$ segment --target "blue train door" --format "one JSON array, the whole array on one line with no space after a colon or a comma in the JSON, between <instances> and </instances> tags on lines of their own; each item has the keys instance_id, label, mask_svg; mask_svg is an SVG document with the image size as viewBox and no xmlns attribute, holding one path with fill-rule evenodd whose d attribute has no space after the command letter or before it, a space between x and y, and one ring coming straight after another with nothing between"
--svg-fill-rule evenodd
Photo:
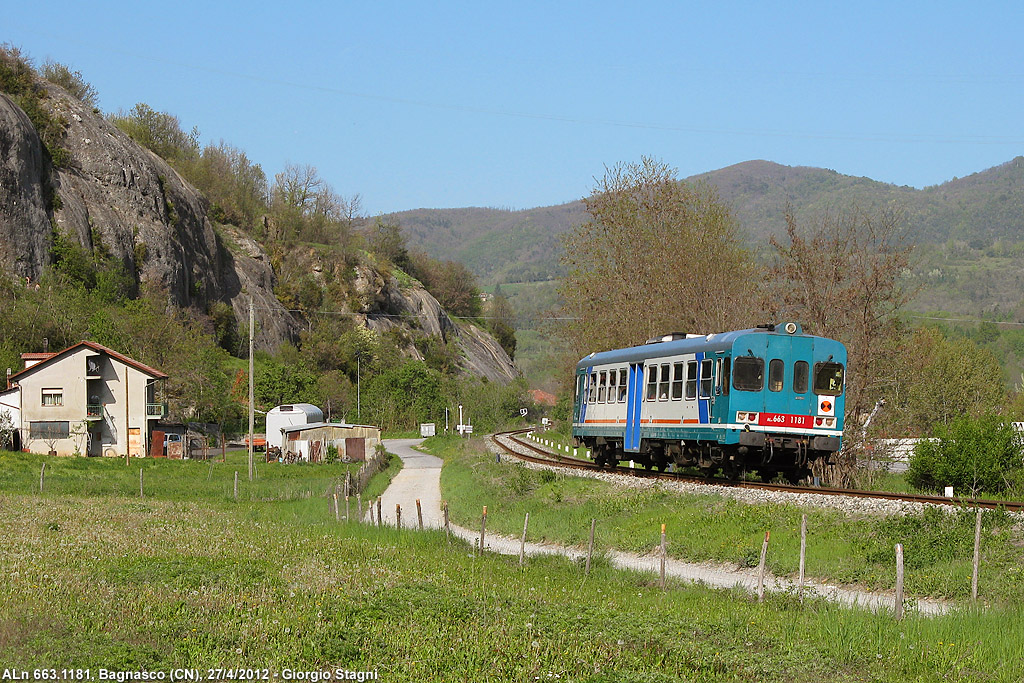
<instances>
[{"instance_id":1,"label":"blue train door","mask_svg":"<svg viewBox=\"0 0 1024 683\"><path fill-rule=\"evenodd\" d=\"M638 452L640 447L642 400L644 388L644 370L642 364L630 364L627 389L626 426L624 436L623 449L628 452Z\"/></svg>"},{"instance_id":2,"label":"blue train door","mask_svg":"<svg viewBox=\"0 0 1024 683\"><path fill-rule=\"evenodd\" d=\"M812 355L813 339L805 338L771 335L768 339L765 361L764 411L766 419L774 420L772 424L782 427L809 428L809 417L814 409L809 391L809 361Z\"/></svg>"}]
</instances>

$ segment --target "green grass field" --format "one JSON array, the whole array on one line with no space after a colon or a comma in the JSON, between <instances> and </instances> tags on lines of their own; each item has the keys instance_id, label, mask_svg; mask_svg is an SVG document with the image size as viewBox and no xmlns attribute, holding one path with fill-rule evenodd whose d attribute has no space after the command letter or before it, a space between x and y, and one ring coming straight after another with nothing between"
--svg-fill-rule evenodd
<instances>
[{"instance_id":1,"label":"green grass field","mask_svg":"<svg viewBox=\"0 0 1024 683\"><path fill-rule=\"evenodd\" d=\"M729 681L1018 680L1024 675L1023 619L1017 611L965 612L937 620L910 616L904 622L811 600L802 605L791 596L773 596L760 605L743 593L672 584L663 594L650 576L614 571L600 560L588 578L577 565L559 558L534 558L521 570L514 558L473 556L468 547L437 532L400 531L335 522L321 493L343 472L342 466L260 466L259 479L235 502L225 482L240 465L231 461L221 470L202 463L152 462L153 493L138 499L138 461L62 460L3 453L0 457L0 572L5 579L0 605L0 660L18 669L86 667L96 679L98 669L168 671L174 667L223 667L369 670L385 681ZM38 463L48 462L46 491L38 493Z\"/></svg>"},{"instance_id":2,"label":"green grass field","mask_svg":"<svg viewBox=\"0 0 1024 683\"><path fill-rule=\"evenodd\" d=\"M484 455L482 442L436 439L428 442L431 452L446 459L442 475L442 495L449 500L452 519L475 529L483 506L488 505L488 527L496 532L519 536L526 512L530 512L530 538L581 545L587 541L591 519L597 519L596 547L646 553L659 543L661 524L667 525L669 555L690 561L715 561L750 567L757 565L765 531L772 532L767 564L776 575L795 576L798 570L801 514L808 514L807 576L826 581L877 590L894 587L895 543L904 544L907 594L926 597L964 599L970 597L975 511L964 510L948 514L935 509L900 517L849 516L836 510L792 505L751 505L718 495L684 495L661 488L645 489L623 488L608 482L529 469L508 458L496 465L493 455ZM986 603L1019 607L1024 605L1024 533L1006 513L993 510L983 513L982 571L978 590Z\"/></svg>"}]
</instances>

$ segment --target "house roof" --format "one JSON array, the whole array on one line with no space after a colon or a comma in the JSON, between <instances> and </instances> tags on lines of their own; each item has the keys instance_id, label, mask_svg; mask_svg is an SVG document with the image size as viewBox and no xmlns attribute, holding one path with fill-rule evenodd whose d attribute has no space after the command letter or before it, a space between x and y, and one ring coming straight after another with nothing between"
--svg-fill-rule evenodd
<instances>
[{"instance_id":1,"label":"house roof","mask_svg":"<svg viewBox=\"0 0 1024 683\"><path fill-rule=\"evenodd\" d=\"M73 345L59 352L51 354L30 367L13 374L8 378L12 382L23 376L31 373L53 362L82 347L88 348L99 353L105 354L156 379L167 379L168 375L98 343L86 340ZM41 356L48 354L32 354Z\"/></svg>"},{"instance_id":2,"label":"house roof","mask_svg":"<svg viewBox=\"0 0 1024 683\"><path fill-rule=\"evenodd\" d=\"M283 427L280 430L285 433L299 432L330 427L344 429L360 428L375 429L379 429L379 427L371 425L360 425L341 423L332 423L320 422L316 423Z\"/></svg>"}]
</instances>

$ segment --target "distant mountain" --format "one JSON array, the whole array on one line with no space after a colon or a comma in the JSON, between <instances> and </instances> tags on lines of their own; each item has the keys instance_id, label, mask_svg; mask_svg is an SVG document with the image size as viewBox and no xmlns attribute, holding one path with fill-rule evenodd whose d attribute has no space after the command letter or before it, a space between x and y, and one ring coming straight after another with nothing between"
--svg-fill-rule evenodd
<instances>
[{"instance_id":1,"label":"distant mountain","mask_svg":"<svg viewBox=\"0 0 1024 683\"><path fill-rule=\"evenodd\" d=\"M724 200L733 208L747 237L753 242L762 242L769 234L779 234L784 228L784 210L789 203L802 219L855 204L869 210L895 202L906 208L909 237L917 243L942 243L953 239L981 249L1001 240L1014 242L1024 240L1024 157L1018 157L1006 163L969 176L920 190L812 167L792 167L762 160L748 161L685 179L689 182L706 181L718 187ZM574 201L562 205L517 211L481 208L445 209L420 209L390 215L401 223L410 245L422 249L432 256L460 260L473 270L484 284L539 281L561 275L559 235L586 219L582 201Z\"/></svg>"}]
</instances>

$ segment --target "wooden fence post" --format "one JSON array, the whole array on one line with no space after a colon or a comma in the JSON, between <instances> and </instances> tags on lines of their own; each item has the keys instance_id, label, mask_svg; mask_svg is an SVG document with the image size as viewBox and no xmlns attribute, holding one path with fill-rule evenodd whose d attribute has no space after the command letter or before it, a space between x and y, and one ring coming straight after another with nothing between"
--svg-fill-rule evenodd
<instances>
[{"instance_id":1,"label":"wooden fence post","mask_svg":"<svg viewBox=\"0 0 1024 683\"><path fill-rule=\"evenodd\" d=\"M805 578L806 535L807 529L807 516L803 513L801 524L801 540L800 545L799 568L798 597L802 603L802 594Z\"/></svg>"},{"instance_id":2,"label":"wooden fence post","mask_svg":"<svg viewBox=\"0 0 1024 683\"><path fill-rule=\"evenodd\" d=\"M140 498L144 498L144 478L143 469L144 468L140 467L139 481L140 485Z\"/></svg>"},{"instance_id":3,"label":"wooden fence post","mask_svg":"<svg viewBox=\"0 0 1024 683\"><path fill-rule=\"evenodd\" d=\"M980 506L977 511L975 529L974 548L972 578L972 601L976 601L978 593L978 585L980 558L980 548L982 521L982 511Z\"/></svg>"},{"instance_id":4,"label":"wooden fence post","mask_svg":"<svg viewBox=\"0 0 1024 683\"><path fill-rule=\"evenodd\" d=\"M760 556L758 575L758 601L762 603L764 596L764 579L766 559L770 535L770 531L766 531Z\"/></svg>"},{"instance_id":5,"label":"wooden fence post","mask_svg":"<svg viewBox=\"0 0 1024 683\"><path fill-rule=\"evenodd\" d=\"M45 470L46 465L45 461L42 465L40 477L40 485L39 490L42 495L44 488Z\"/></svg>"},{"instance_id":6,"label":"wooden fence post","mask_svg":"<svg viewBox=\"0 0 1024 683\"><path fill-rule=\"evenodd\" d=\"M484 550L486 522L487 514L487 506L483 506L482 520L480 537L479 541L480 553L482 555Z\"/></svg>"},{"instance_id":7,"label":"wooden fence post","mask_svg":"<svg viewBox=\"0 0 1024 683\"><path fill-rule=\"evenodd\" d=\"M525 516L523 531L521 539L521 546L520 550L519 563L521 567L524 563L525 547L525 542L529 518L529 512L527 512Z\"/></svg>"},{"instance_id":8,"label":"wooden fence post","mask_svg":"<svg viewBox=\"0 0 1024 683\"><path fill-rule=\"evenodd\" d=\"M596 518L592 518L592 522L590 532L586 564L585 575L589 575L590 568L591 568L593 548L594 544L596 522Z\"/></svg>"},{"instance_id":9,"label":"wooden fence post","mask_svg":"<svg viewBox=\"0 0 1024 683\"><path fill-rule=\"evenodd\" d=\"M382 499L378 497L377 504L377 519L378 527L383 527L382 508Z\"/></svg>"},{"instance_id":10,"label":"wooden fence post","mask_svg":"<svg viewBox=\"0 0 1024 683\"><path fill-rule=\"evenodd\" d=\"M443 503L444 522L446 534L446 538L450 544L450 535L449 512L448 505L446 501Z\"/></svg>"},{"instance_id":11,"label":"wooden fence post","mask_svg":"<svg viewBox=\"0 0 1024 683\"><path fill-rule=\"evenodd\" d=\"M358 520L361 524L363 520L363 512L361 498L361 493L357 493L357 510Z\"/></svg>"},{"instance_id":12,"label":"wooden fence post","mask_svg":"<svg viewBox=\"0 0 1024 683\"><path fill-rule=\"evenodd\" d=\"M903 619L903 593L904 571L904 565L903 548L902 544L896 544L895 548L896 556L896 586L895 609L895 617L898 622Z\"/></svg>"},{"instance_id":13,"label":"wooden fence post","mask_svg":"<svg viewBox=\"0 0 1024 683\"><path fill-rule=\"evenodd\" d=\"M334 514L336 522L340 522L340 515L338 501L338 495L335 491L332 495L333 500Z\"/></svg>"},{"instance_id":14,"label":"wooden fence post","mask_svg":"<svg viewBox=\"0 0 1024 683\"><path fill-rule=\"evenodd\" d=\"M345 517L347 522L351 521L350 520L350 498L347 494L345 497L346 509L346 513Z\"/></svg>"},{"instance_id":15,"label":"wooden fence post","mask_svg":"<svg viewBox=\"0 0 1024 683\"><path fill-rule=\"evenodd\" d=\"M400 504L396 504L396 528L401 530L401 511Z\"/></svg>"},{"instance_id":16,"label":"wooden fence post","mask_svg":"<svg viewBox=\"0 0 1024 683\"><path fill-rule=\"evenodd\" d=\"M418 526L419 530L423 530L423 518L421 504L420 499L416 499L416 503L418 522Z\"/></svg>"},{"instance_id":17,"label":"wooden fence post","mask_svg":"<svg viewBox=\"0 0 1024 683\"><path fill-rule=\"evenodd\" d=\"M237 503L238 497L238 471L235 471L234 476L234 499Z\"/></svg>"},{"instance_id":18,"label":"wooden fence post","mask_svg":"<svg viewBox=\"0 0 1024 683\"><path fill-rule=\"evenodd\" d=\"M667 554L666 535L666 526L663 522L661 526L660 559L660 586L663 591L666 589L666 583L665 578Z\"/></svg>"}]
</instances>

